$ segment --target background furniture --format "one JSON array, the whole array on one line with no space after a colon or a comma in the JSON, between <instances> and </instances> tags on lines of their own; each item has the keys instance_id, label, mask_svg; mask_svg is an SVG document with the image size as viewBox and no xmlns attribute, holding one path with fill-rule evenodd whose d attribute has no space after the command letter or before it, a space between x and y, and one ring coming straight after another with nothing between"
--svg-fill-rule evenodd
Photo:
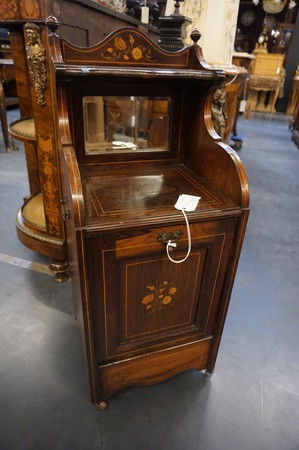
<instances>
[{"instance_id":1,"label":"background furniture","mask_svg":"<svg viewBox=\"0 0 299 450\"><path fill-rule=\"evenodd\" d=\"M53 11L61 21L59 29L61 36L69 38L78 45L85 46L94 44L118 27L130 24L137 27L141 23L135 19L89 0L62 0L58 1L42 0L12 0L8 2L0 2L0 25L10 31L10 41L18 93L21 121L11 126L11 136L24 142L30 190L29 195L25 195L25 202L18 212L16 222L18 236L24 245L51 258L50 267L55 273L57 281L64 281L67 277L67 251L64 222L61 212L61 178L57 148L56 122L57 118L56 100L53 96L53 86L52 65L49 55L48 37L44 22ZM158 30L151 26L143 26L153 38L158 39Z\"/></svg>"},{"instance_id":2,"label":"background furniture","mask_svg":"<svg viewBox=\"0 0 299 450\"><path fill-rule=\"evenodd\" d=\"M298 67L292 83L292 88L290 94L288 105L287 112L291 117L290 126L293 130L292 134L292 138L299 149L299 70Z\"/></svg>"},{"instance_id":3,"label":"background furniture","mask_svg":"<svg viewBox=\"0 0 299 450\"><path fill-rule=\"evenodd\" d=\"M0 28L0 113L1 125L6 151L9 152L11 148L17 149L13 141L10 143L7 121L6 108L12 106L17 106L18 102L15 78L9 38L9 33L4 29Z\"/></svg>"},{"instance_id":4,"label":"background furniture","mask_svg":"<svg viewBox=\"0 0 299 450\"><path fill-rule=\"evenodd\" d=\"M299 95L297 95L296 103L294 108L293 117L293 125L292 140L294 141L298 148L299 150Z\"/></svg>"},{"instance_id":5,"label":"background furniture","mask_svg":"<svg viewBox=\"0 0 299 450\"><path fill-rule=\"evenodd\" d=\"M191 35L195 45L175 53L165 52L150 41L146 35L133 28L121 28L91 49L81 49L57 37L55 19L49 18L48 24L51 30L49 38L56 76L60 153L63 170L64 209L77 314L85 345L92 401L105 409L109 397L123 387L156 383L190 368L213 372L247 222L249 197L246 174L239 158L231 148L220 142L211 122L211 106L214 89L225 77L224 72L207 67L197 42L201 34L195 31ZM195 211L188 213L192 239L191 253L184 263L178 264L169 261L165 250L171 245L171 258L178 260L186 255L188 239L184 216L173 207L180 194L200 195L201 201Z\"/></svg>"},{"instance_id":6,"label":"background furniture","mask_svg":"<svg viewBox=\"0 0 299 450\"><path fill-rule=\"evenodd\" d=\"M298 68L292 82L292 85L289 97L286 114L291 115L291 117L294 113L297 101L297 99L299 95L299 70Z\"/></svg>"},{"instance_id":7,"label":"background furniture","mask_svg":"<svg viewBox=\"0 0 299 450\"><path fill-rule=\"evenodd\" d=\"M5 147L7 152L9 152L11 147L9 139L7 120L6 113L6 108L10 106L14 106L18 105L18 100L17 96L15 78L14 74L13 59L0 59L0 112L1 124ZM15 150L16 148L12 142L12 146Z\"/></svg>"},{"instance_id":8,"label":"background furniture","mask_svg":"<svg viewBox=\"0 0 299 450\"><path fill-rule=\"evenodd\" d=\"M226 84L225 88L226 94L226 105L227 117L225 130L224 137L225 142L229 143L232 137L237 139L235 141L236 150L241 148L241 140L236 137L238 136L237 129L237 122L239 114L240 103L244 96L246 82L248 78L248 73L246 69L241 66L237 66L237 74L233 81Z\"/></svg>"},{"instance_id":9,"label":"background furniture","mask_svg":"<svg viewBox=\"0 0 299 450\"><path fill-rule=\"evenodd\" d=\"M239 74L236 80L236 86L232 86L228 85L226 89L229 95L229 90L233 91L235 90L237 95L236 106L232 118L232 122L230 138L234 143L233 148L238 151L242 146L243 140L242 134L238 132L237 128L237 124L239 115L245 111L245 107L242 106L242 112L241 109L241 101L246 101L247 93L247 87L250 76L250 68L252 61L255 57L254 55L243 52L233 52L232 64L238 67Z\"/></svg>"},{"instance_id":10,"label":"background furniture","mask_svg":"<svg viewBox=\"0 0 299 450\"><path fill-rule=\"evenodd\" d=\"M283 73L283 67L284 55L280 54L258 53L255 54L256 58L252 63L251 72L248 88L247 109L254 111L274 112L276 111L275 106L278 96L281 84Z\"/></svg>"}]
</instances>

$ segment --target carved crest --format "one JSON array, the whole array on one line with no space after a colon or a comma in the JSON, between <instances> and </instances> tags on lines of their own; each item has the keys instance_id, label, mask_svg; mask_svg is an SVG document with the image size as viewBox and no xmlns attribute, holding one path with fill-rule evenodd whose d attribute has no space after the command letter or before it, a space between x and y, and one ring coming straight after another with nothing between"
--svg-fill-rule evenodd
<instances>
[{"instance_id":1,"label":"carved crest","mask_svg":"<svg viewBox=\"0 0 299 450\"><path fill-rule=\"evenodd\" d=\"M214 96L211 113L213 123L215 130L219 136L223 139L224 137L226 122L227 117L226 114L226 98L225 85L223 82L220 87L216 89Z\"/></svg>"},{"instance_id":2,"label":"carved crest","mask_svg":"<svg viewBox=\"0 0 299 450\"><path fill-rule=\"evenodd\" d=\"M169 67L184 68L188 67L189 50L185 49L174 53L164 51L153 42L142 32L132 27L126 27L115 31L105 38L104 40L93 46L88 48L82 48L75 46L62 39L61 49L63 58L66 63L71 63L101 65L130 66L161 67Z\"/></svg>"},{"instance_id":3,"label":"carved crest","mask_svg":"<svg viewBox=\"0 0 299 450\"><path fill-rule=\"evenodd\" d=\"M37 103L41 106L45 106L44 95L44 91L46 87L46 53L45 49L42 44L40 36L40 28L36 25L32 23L27 23L25 26L27 37L27 44L26 48L29 71L31 81L37 95Z\"/></svg>"}]
</instances>

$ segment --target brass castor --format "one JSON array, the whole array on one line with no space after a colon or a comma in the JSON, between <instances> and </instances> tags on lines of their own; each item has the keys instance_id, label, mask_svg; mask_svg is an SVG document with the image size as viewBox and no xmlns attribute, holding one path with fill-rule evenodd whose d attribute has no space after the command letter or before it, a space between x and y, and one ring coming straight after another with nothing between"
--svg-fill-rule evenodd
<instances>
[{"instance_id":1,"label":"brass castor","mask_svg":"<svg viewBox=\"0 0 299 450\"><path fill-rule=\"evenodd\" d=\"M98 403L98 405L100 409L105 410L107 407L107 402L103 401L102 401Z\"/></svg>"}]
</instances>

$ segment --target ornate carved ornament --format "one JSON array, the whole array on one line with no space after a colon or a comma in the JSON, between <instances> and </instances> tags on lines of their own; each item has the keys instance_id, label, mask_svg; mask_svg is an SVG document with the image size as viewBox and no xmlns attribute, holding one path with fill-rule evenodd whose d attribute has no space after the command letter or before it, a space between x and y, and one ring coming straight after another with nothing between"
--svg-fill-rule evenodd
<instances>
[{"instance_id":1,"label":"ornate carved ornament","mask_svg":"<svg viewBox=\"0 0 299 450\"><path fill-rule=\"evenodd\" d=\"M25 25L25 29L27 37L27 43L26 48L29 73L33 87L34 87L37 97L37 101L38 105L43 106L45 105L44 96L44 91L46 87L46 53L45 49L42 44L40 36L40 27L32 23L28 23Z\"/></svg>"},{"instance_id":2,"label":"ornate carved ornament","mask_svg":"<svg viewBox=\"0 0 299 450\"><path fill-rule=\"evenodd\" d=\"M213 123L215 130L219 136L223 139L225 131L226 121L227 118L226 113L226 100L225 83L222 83L220 87L216 89L212 105L211 115Z\"/></svg>"}]
</instances>

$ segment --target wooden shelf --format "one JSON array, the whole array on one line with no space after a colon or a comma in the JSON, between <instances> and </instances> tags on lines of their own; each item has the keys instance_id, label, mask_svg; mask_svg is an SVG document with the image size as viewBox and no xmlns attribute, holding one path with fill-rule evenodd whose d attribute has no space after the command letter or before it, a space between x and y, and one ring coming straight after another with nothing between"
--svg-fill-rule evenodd
<instances>
[{"instance_id":1,"label":"wooden shelf","mask_svg":"<svg viewBox=\"0 0 299 450\"><path fill-rule=\"evenodd\" d=\"M86 228L96 227L102 230L126 226L133 222L142 225L150 221L163 224L170 220L182 220L182 213L175 209L174 205L182 191L202 198L196 211L192 213L193 220L214 215L216 210L218 215L226 216L227 212L231 215L234 208L239 215L241 209L232 201L226 198L210 186L200 177L184 165L178 164L169 166L159 165L153 167L147 164L137 167L126 166L109 168L99 165L81 167L84 197L86 204ZM119 183L114 183L116 178Z\"/></svg>"},{"instance_id":2,"label":"wooden shelf","mask_svg":"<svg viewBox=\"0 0 299 450\"><path fill-rule=\"evenodd\" d=\"M21 209L22 213L23 222L27 224L28 226L41 232L46 232L47 231L46 227L46 223L44 211L44 206L42 194L39 193L29 198L26 202Z\"/></svg>"},{"instance_id":3,"label":"wooden shelf","mask_svg":"<svg viewBox=\"0 0 299 450\"><path fill-rule=\"evenodd\" d=\"M61 282L67 279L66 269L67 265L61 263L66 258L67 252L65 240L50 236L47 231L46 222L44 211L44 204L42 194L38 192L38 194L31 196L18 211L16 217L16 225L18 237L23 244L32 250L42 254L51 258L50 268L55 272L55 277L56 281Z\"/></svg>"},{"instance_id":4,"label":"wooden shelf","mask_svg":"<svg viewBox=\"0 0 299 450\"><path fill-rule=\"evenodd\" d=\"M13 138L17 139L17 140L25 142L28 141L36 141L36 137L34 121L33 118L27 118L23 119L20 119L10 124L9 128L9 132Z\"/></svg>"}]
</instances>

